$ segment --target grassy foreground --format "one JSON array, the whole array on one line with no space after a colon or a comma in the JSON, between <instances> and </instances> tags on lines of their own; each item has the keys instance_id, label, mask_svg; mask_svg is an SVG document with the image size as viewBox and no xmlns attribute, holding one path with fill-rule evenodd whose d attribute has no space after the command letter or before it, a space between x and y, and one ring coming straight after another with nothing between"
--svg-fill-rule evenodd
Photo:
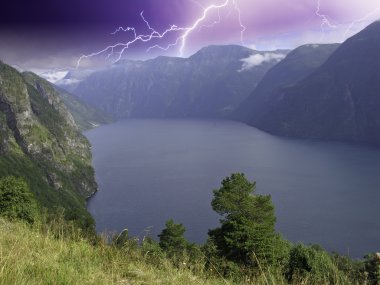
<instances>
[{"instance_id":1,"label":"grassy foreground","mask_svg":"<svg viewBox=\"0 0 380 285\"><path fill-rule=\"evenodd\" d=\"M222 280L201 278L203 276L196 276L188 269L174 268L170 261L164 259L160 260L159 266L151 263L149 255L144 255L138 249L133 247L121 249L107 245L101 240L95 245L80 237L81 233L73 231L69 237L57 233L57 229L41 228L33 228L22 223L9 222L0 218L0 284L26 284L30 285L37 284L227 284Z\"/></svg>"},{"instance_id":2,"label":"grassy foreground","mask_svg":"<svg viewBox=\"0 0 380 285\"><path fill-rule=\"evenodd\" d=\"M317 245L291 244L274 231L274 209L270 202L270 196L249 195L255 184L246 180L243 174L232 174L230 178L223 180L222 187L214 192L215 197L211 203L214 210L226 216L221 221L221 227L209 231L209 238L204 245L191 244L184 237L185 227L170 220L166 222L166 226L159 235L159 243L149 237L139 240L129 236L127 229L117 234L100 236L86 228L79 227L75 220L69 221L63 208L56 208L53 213L43 208L38 208L36 202L24 181L13 177L0 178L0 284L119 284L263 284L267 285L296 284L322 285L357 284L378 285L380 281L380 254L369 254L362 260L354 260L338 254L330 254ZM246 203L242 203L242 197L246 199Z\"/></svg>"},{"instance_id":3,"label":"grassy foreground","mask_svg":"<svg viewBox=\"0 0 380 285\"><path fill-rule=\"evenodd\" d=\"M13 222L0 218L0 285L17 284L33 285L39 284L185 284L289 284L279 275L264 269L262 273L250 280L241 280L237 283L219 276L216 272L204 271L204 264L188 266L185 262L178 265L163 256L152 256L149 251L144 250L133 242L125 244L122 248L109 245L101 238L95 242L91 242L84 238L79 230L66 224L62 226L58 223L48 225L44 224L32 226L19 222ZM302 284L311 284L307 280L303 280ZM351 282L338 282L337 284L347 284Z\"/></svg>"}]
</instances>

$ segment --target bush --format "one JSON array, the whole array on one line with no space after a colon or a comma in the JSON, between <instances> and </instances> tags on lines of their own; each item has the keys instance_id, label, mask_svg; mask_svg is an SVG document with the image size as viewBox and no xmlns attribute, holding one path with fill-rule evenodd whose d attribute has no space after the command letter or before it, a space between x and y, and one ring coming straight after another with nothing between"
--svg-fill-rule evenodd
<instances>
[{"instance_id":1,"label":"bush","mask_svg":"<svg viewBox=\"0 0 380 285\"><path fill-rule=\"evenodd\" d=\"M27 221L28 223L32 223L36 221L38 214L37 208L37 204L33 195L30 191L26 183L23 179L10 176L9 177L1 178L0 181L0 215L7 218L11 220L15 220L15 219Z\"/></svg>"},{"instance_id":2,"label":"bush","mask_svg":"<svg viewBox=\"0 0 380 285\"><path fill-rule=\"evenodd\" d=\"M189 245L188 241L184 237L184 232L186 231L185 227L181 224L177 224L171 219L166 222L166 228L162 230L162 232L158 235L160 240L159 243L160 247L167 253L169 257L175 256L182 256L187 249Z\"/></svg>"},{"instance_id":3,"label":"bush","mask_svg":"<svg viewBox=\"0 0 380 285\"><path fill-rule=\"evenodd\" d=\"M307 280L308 284L342 284L346 279L333 262L332 258L319 246L306 246L301 244L297 244L290 251L289 261L286 276L287 280L296 284L302 283Z\"/></svg>"},{"instance_id":4,"label":"bush","mask_svg":"<svg viewBox=\"0 0 380 285\"><path fill-rule=\"evenodd\" d=\"M349 280L351 280L357 284L364 284L365 278L365 265L363 261L364 260L354 260L346 256L341 255L337 253L333 253L332 258L334 263L338 268L341 271L346 275Z\"/></svg>"},{"instance_id":5,"label":"bush","mask_svg":"<svg viewBox=\"0 0 380 285\"><path fill-rule=\"evenodd\" d=\"M380 254L370 254L366 256L365 257L365 269L367 273L368 277L369 284L374 285L379 285L380 283Z\"/></svg>"}]
</instances>

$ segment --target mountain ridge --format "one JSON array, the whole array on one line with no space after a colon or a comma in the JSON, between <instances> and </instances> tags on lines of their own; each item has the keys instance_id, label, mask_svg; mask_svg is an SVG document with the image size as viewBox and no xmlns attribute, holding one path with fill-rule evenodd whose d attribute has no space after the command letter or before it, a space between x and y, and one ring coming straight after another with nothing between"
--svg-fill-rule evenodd
<instances>
[{"instance_id":1,"label":"mountain ridge","mask_svg":"<svg viewBox=\"0 0 380 285\"><path fill-rule=\"evenodd\" d=\"M274 96L282 88L289 87L295 84L309 75L325 62L327 59L340 44L308 44L300 46L288 53L284 59L274 66L266 73L261 81L253 91L241 105L231 116L231 118L243 121L247 121L254 120L263 115L266 111L264 104Z\"/></svg>"},{"instance_id":2,"label":"mountain ridge","mask_svg":"<svg viewBox=\"0 0 380 285\"><path fill-rule=\"evenodd\" d=\"M340 45L323 64L305 78L293 86L283 88L276 93L269 102L264 103L261 107L266 109L266 113L246 121L250 124L263 130L277 135L304 138L336 140L379 144L380 140L380 53L380 22L375 22Z\"/></svg>"},{"instance_id":3,"label":"mountain ridge","mask_svg":"<svg viewBox=\"0 0 380 285\"><path fill-rule=\"evenodd\" d=\"M264 55L270 52L252 50L248 48L235 45L211 46L203 48L189 58L161 57L144 61L123 61L108 70L96 72L92 74L79 84L73 93L89 104L97 107L117 118L140 117L223 117L229 114L240 104L256 85L269 68L278 62L279 58L265 58ZM242 70L244 63L249 60L252 55L258 55L259 63ZM286 55L287 51L282 50L274 52L281 57Z\"/></svg>"},{"instance_id":4,"label":"mountain ridge","mask_svg":"<svg viewBox=\"0 0 380 285\"><path fill-rule=\"evenodd\" d=\"M24 177L40 206L53 210L60 206L65 209L67 218L74 221L84 228L92 228L94 223L92 218L85 208L85 200L97 191L97 186L94 176L94 171L91 164L91 154L89 142L79 131L74 119L51 84L45 80L30 72L21 73L4 63L0 63L0 176L7 176L11 175Z\"/></svg>"}]
</instances>

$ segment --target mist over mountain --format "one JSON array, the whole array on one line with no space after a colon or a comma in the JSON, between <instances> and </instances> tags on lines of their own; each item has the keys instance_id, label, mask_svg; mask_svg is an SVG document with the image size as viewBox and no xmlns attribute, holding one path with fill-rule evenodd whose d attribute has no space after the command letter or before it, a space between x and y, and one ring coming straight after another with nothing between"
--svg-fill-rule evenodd
<instances>
[{"instance_id":1,"label":"mist over mountain","mask_svg":"<svg viewBox=\"0 0 380 285\"><path fill-rule=\"evenodd\" d=\"M249 122L253 124L271 111L272 102L280 92L281 93L283 88L290 87L308 76L324 63L331 54L338 48L339 44L325 44L321 45L313 44L307 44L299 47L290 52L284 59L269 70L255 89L231 116L231 118Z\"/></svg>"},{"instance_id":2,"label":"mist over mountain","mask_svg":"<svg viewBox=\"0 0 380 285\"><path fill-rule=\"evenodd\" d=\"M342 140L375 143L380 143L380 22L375 22L345 42L328 58L326 62L305 78L292 86L285 87L275 91L267 100L261 101L257 96L252 103L252 117L247 122L261 129L278 135L307 138ZM258 109L262 109L258 114L254 111Z\"/></svg>"},{"instance_id":3,"label":"mist over mountain","mask_svg":"<svg viewBox=\"0 0 380 285\"><path fill-rule=\"evenodd\" d=\"M122 61L110 69L93 73L85 78L72 92L86 102L99 108L116 118L139 117L222 117L227 115L237 108L240 104L251 92L270 68L284 57L288 51L260 52L243 47L230 45L232 46L211 46L204 48L189 58L160 57L145 61Z\"/></svg>"},{"instance_id":4,"label":"mist over mountain","mask_svg":"<svg viewBox=\"0 0 380 285\"><path fill-rule=\"evenodd\" d=\"M51 81L51 82L69 92L73 91L77 88L81 81L85 80L87 78L93 73L101 70L103 69L74 69L67 71L63 77L58 80L54 82Z\"/></svg>"}]
</instances>

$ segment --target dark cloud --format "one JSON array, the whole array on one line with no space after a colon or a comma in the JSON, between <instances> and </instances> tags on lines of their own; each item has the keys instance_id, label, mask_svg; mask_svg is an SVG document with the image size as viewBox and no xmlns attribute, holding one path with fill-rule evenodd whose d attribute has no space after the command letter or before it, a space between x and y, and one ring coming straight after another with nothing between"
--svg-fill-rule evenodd
<instances>
[{"instance_id":1,"label":"dark cloud","mask_svg":"<svg viewBox=\"0 0 380 285\"><path fill-rule=\"evenodd\" d=\"M89 54L103 49L108 45L131 40L131 32L121 33L114 37L110 33L120 26L136 27L138 34L147 34L151 33L139 14L144 10L144 16L155 29L162 32L173 24L182 27L190 27L202 14L202 6L225 3L225 0L67 0L5 0L0 6L0 59L29 68L55 68L72 65L82 54ZM329 42L341 41L359 30L380 14L380 5L377 0L365 0L361 1L351 0L321 1L319 16L316 12L317 0L302 1L294 0L237 0L228 4L219 14L214 8L205 20L191 32L186 41L184 54L189 55L204 46L211 44L240 44L242 27L239 22L237 10L233 3L238 3L241 19L245 26L243 38L246 45L263 49L291 48L301 44L320 41ZM129 58L138 56L140 58L152 57L160 54L179 55L179 45L165 53L158 48L146 54L147 48L157 43L163 46L175 42L180 33L171 33L164 39L148 44L137 42L124 55ZM335 25L320 29L324 14ZM106 64L103 54L95 59L94 63ZM364 21L356 21L354 26L350 26L351 22L368 14L372 17L366 17ZM219 23L211 28L202 28L201 25L212 26L215 22ZM220 14L222 21L217 21Z\"/></svg>"},{"instance_id":2,"label":"dark cloud","mask_svg":"<svg viewBox=\"0 0 380 285\"><path fill-rule=\"evenodd\" d=\"M40 66L53 67L61 63L72 64L73 58L77 58L84 53L90 53L116 41L126 41L130 35L125 33L115 37L110 34L117 26L132 26L142 33L147 33L146 25L139 15L144 10L144 15L155 28L159 30L165 29L172 24L184 24L180 21L186 18L186 10L183 3L192 3L187 0L70 0L63 1L43 0L23 1L19 0L5 1L1 6L0 29L0 58L7 62L18 64L27 69L34 65L40 69ZM130 55L135 55L136 51L131 50ZM139 48L138 44L135 49Z\"/></svg>"},{"instance_id":3,"label":"dark cloud","mask_svg":"<svg viewBox=\"0 0 380 285\"><path fill-rule=\"evenodd\" d=\"M1 4L1 12L0 23L9 25L20 24L32 26L34 25L38 26L46 24L54 26L58 26L70 24L71 25L75 24L81 26L105 24L117 25L124 24L133 24L139 22L139 12L144 11L153 20L165 18L170 21L178 18L178 13L183 5L184 0L95 0L67 0L63 1L45 0L21 1L23 0L11 0Z\"/></svg>"}]
</instances>

